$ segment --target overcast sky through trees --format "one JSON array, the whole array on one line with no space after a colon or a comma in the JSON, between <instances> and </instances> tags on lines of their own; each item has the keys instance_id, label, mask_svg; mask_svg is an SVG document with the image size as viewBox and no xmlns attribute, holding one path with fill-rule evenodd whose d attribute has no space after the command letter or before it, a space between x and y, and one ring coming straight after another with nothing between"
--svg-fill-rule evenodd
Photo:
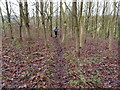
<instances>
[{"instance_id":1,"label":"overcast sky through trees","mask_svg":"<svg viewBox=\"0 0 120 90\"><path fill-rule=\"evenodd\" d=\"M8 2L11 2L12 10L12 15L16 15L19 16L19 8L18 1L20 0L8 0ZM101 3L100 6L101 9L99 10L101 10L99 14L101 15L102 11L103 2L106 1L110 2L110 3L109 7L111 11L110 12L112 11L112 3L111 2L115 1L113 0L83 0L85 2L90 1L96 2L99 1ZM29 10L29 15L32 16L33 15L33 11L32 13L33 9L35 10L35 5L34 5L36 0L27 0L29 5L28 4ZM0 5L2 9L3 15L6 15L5 4L5 0L0 0ZM64 2L65 1L67 2L67 6L68 4L70 8L71 4L71 1L74 1L72 0L61 0ZM55 6L56 6L58 1L61 1L59 0L52 0L54 3L54 10L56 10ZM63 2L63 8L65 9L65 6ZM50 1L48 0L42 0L44 1ZM81 0L77 0L79 3ZM96 6L98 4L95 4L95 8ZM84 7L85 7L85 3L84 2ZM117 2L120 0L116 0ZM24 1L26 0L21 0ZM37 0L40 1L41 1L41 0ZM59 6L59 3L58 4Z\"/></svg>"}]
</instances>

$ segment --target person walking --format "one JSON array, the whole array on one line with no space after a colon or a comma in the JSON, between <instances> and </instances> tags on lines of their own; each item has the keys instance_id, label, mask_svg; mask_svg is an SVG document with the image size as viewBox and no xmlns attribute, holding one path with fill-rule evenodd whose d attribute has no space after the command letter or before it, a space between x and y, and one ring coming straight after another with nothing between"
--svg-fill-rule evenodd
<instances>
[{"instance_id":1,"label":"person walking","mask_svg":"<svg viewBox=\"0 0 120 90\"><path fill-rule=\"evenodd\" d=\"M58 31L59 29L57 27L54 29L55 35L55 37L57 37Z\"/></svg>"}]
</instances>

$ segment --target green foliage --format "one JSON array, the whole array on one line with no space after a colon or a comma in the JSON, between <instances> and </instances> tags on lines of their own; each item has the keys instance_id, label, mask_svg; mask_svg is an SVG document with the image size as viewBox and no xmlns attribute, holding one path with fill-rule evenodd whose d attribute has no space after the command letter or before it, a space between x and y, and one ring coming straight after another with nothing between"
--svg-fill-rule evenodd
<instances>
[{"instance_id":1,"label":"green foliage","mask_svg":"<svg viewBox=\"0 0 120 90\"><path fill-rule=\"evenodd\" d=\"M82 81L80 80L70 80L70 85L81 85Z\"/></svg>"},{"instance_id":2,"label":"green foliage","mask_svg":"<svg viewBox=\"0 0 120 90\"><path fill-rule=\"evenodd\" d=\"M90 82L91 80L92 79L87 79L87 82Z\"/></svg>"},{"instance_id":3,"label":"green foliage","mask_svg":"<svg viewBox=\"0 0 120 90\"><path fill-rule=\"evenodd\" d=\"M12 23L7 23L9 25Z\"/></svg>"},{"instance_id":4,"label":"green foliage","mask_svg":"<svg viewBox=\"0 0 120 90\"><path fill-rule=\"evenodd\" d=\"M66 53L64 53L63 56L65 56L65 57L69 55Z\"/></svg>"},{"instance_id":5,"label":"green foliage","mask_svg":"<svg viewBox=\"0 0 120 90\"><path fill-rule=\"evenodd\" d=\"M69 73L67 74L70 76L75 76L73 74Z\"/></svg>"},{"instance_id":6,"label":"green foliage","mask_svg":"<svg viewBox=\"0 0 120 90\"><path fill-rule=\"evenodd\" d=\"M67 68L67 72L70 72L72 70L68 69Z\"/></svg>"},{"instance_id":7,"label":"green foliage","mask_svg":"<svg viewBox=\"0 0 120 90\"><path fill-rule=\"evenodd\" d=\"M75 85L76 82L74 80L70 80L70 85Z\"/></svg>"},{"instance_id":8,"label":"green foliage","mask_svg":"<svg viewBox=\"0 0 120 90\"><path fill-rule=\"evenodd\" d=\"M88 58L87 62L90 63L96 63L101 61L104 60L98 57L91 57L89 58Z\"/></svg>"},{"instance_id":9,"label":"green foliage","mask_svg":"<svg viewBox=\"0 0 120 90\"><path fill-rule=\"evenodd\" d=\"M95 85L97 85L97 82L95 81L91 81L93 82L89 82Z\"/></svg>"},{"instance_id":10,"label":"green foliage","mask_svg":"<svg viewBox=\"0 0 120 90\"><path fill-rule=\"evenodd\" d=\"M113 68L107 68L107 70L113 70Z\"/></svg>"},{"instance_id":11,"label":"green foliage","mask_svg":"<svg viewBox=\"0 0 120 90\"><path fill-rule=\"evenodd\" d=\"M21 47L21 45L19 44L15 46L15 48L20 49Z\"/></svg>"},{"instance_id":12,"label":"green foliage","mask_svg":"<svg viewBox=\"0 0 120 90\"><path fill-rule=\"evenodd\" d=\"M82 63L82 60L78 60L80 59L74 61L72 62L67 63L70 65L71 64Z\"/></svg>"},{"instance_id":13,"label":"green foliage","mask_svg":"<svg viewBox=\"0 0 120 90\"><path fill-rule=\"evenodd\" d=\"M82 82L86 83L87 81L88 80L84 78L83 77Z\"/></svg>"},{"instance_id":14,"label":"green foliage","mask_svg":"<svg viewBox=\"0 0 120 90\"><path fill-rule=\"evenodd\" d=\"M92 72L92 75L96 75L96 72Z\"/></svg>"},{"instance_id":15,"label":"green foliage","mask_svg":"<svg viewBox=\"0 0 120 90\"><path fill-rule=\"evenodd\" d=\"M91 75L91 77L87 79L85 79L85 76L81 74L80 77L81 81L84 83L89 82L95 85L97 85L100 81L101 83L101 79L96 75L95 74L97 73L93 72L91 73L95 75Z\"/></svg>"},{"instance_id":16,"label":"green foliage","mask_svg":"<svg viewBox=\"0 0 120 90\"><path fill-rule=\"evenodd\" d=\"M102 81L99 77L98 79L95 80L98 82L98 83Z\"/></svg>"},{"instance_id":17,"label":"green foliage","mask_svg":"<svg viewBox=\"0 0 120 90\"><path fill-rule=\"evenodd\" d=\"M93 54L93 57L97 57L101 55L98 54Z\"/></svg>"},{"instance_id":18,"label":"green foliage","mask_svg":"<svg viewBox=\"0 0 120 90\"><path fill-rule=\"evenodd\" d=\"M71 62L67 64L71 65L69 64L75 64L75 62Z\"/></svg>"},{"instance_id":19,"label":"green foliage","mask_svg":"<svg viewBox=\"0 0 120 90\"><path fill-rule=\"evenodd\" d=\"M89 82L93 84L96 86L100 81L101 83L101 79L99 78L97 79L91 79L93 80Z\"/></svg>"},{"instance_id":20,"label":"green foliage","mask_svg":"<svg viewBox=\"0 0 120 90\"><path fill-rule=\"evenodd\" d=\"M87 82L87 78L86 80L84 75L80 75L80 77L83 83L84 81L84 83Z\"/></svg>"},{"instance_id":21,"label":"green foliage","mask_svg":"<svg viewBox=\"0 0 120 90\"><path fill-rule=\"evenodd\" d=\"M84 75L80 75L80 78L84 78Z\"/></svg>"},{"instance_id":22,"label":"green foliage","mask_svg":"<svg viewBox=\"0 0 120 90\"><path fill-rule=\"evenodd\" d=\"M79 87L82 88L84 88L84 86Z\"/></svg>"},{"instance_id":23,"label":"green foliage","mask_svg":"<svg viewBox=\"0 0 120 90\"><path fill-rule=\"evenodd\" d=\"M49 71L46 72L48 73L46 74L51 75L51 72Z\"/></svg>"},{"instance_id":24,"label":"green foliage","mask_svg":"<svg viewBox=\"0 0 120 90\"><path fill-rule=\"evenodd\" d=\"M82 82L79 80L77 82L78 85L81 85Z\"/></svg>"},{"instance_id":25,"label":"green foliage","mask_svg":"<svg viewBox=\"0 0 120 90\"><path fill-rule=\"evenodd\" d=\"M30 66L30 70L33 70L32 66L31 68Z\"/></svg>"},{"instance_id":26,"label":"green foliage","mask_svg":"<svg viewBox=\"0 0 120 90\"><path fill-rule=\"evenodd\" d=\"M91 79L89 82L95 85L96 85L103 80L100 79L102 78L99 78L96 74L94 77L92 74L90 79Z\"/></svg>"},{"instance_id":27,"label":"green foliage","mask_svg":"<svg viewBox=\"0 0 120 90\"><path fill-rule=\"evenodd\" d=\"M28 72L24 72L19 75L20 76L22 77L29 76L29 73Z\"/></svg>"},{"instance_id":28,"label":"green foliage","mask_svg":"<svg viewBox=\"0 0 120 90\"><path fill-rule=\"evenodd\" d=\"M95 61L99 60L103 60L103 59L96 57L90 57L92 58L88 58L88 60L94 60Z\"/></svg>"}]
</instances>

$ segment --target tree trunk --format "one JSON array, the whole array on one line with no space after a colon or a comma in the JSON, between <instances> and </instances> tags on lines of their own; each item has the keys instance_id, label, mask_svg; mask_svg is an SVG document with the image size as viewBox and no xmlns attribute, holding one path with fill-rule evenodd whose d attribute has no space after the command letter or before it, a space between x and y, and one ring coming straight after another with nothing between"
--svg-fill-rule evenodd
<instances>
[{"instance_id":1,"label":"tree trunk","mask_svg":"<svg viewBox=\"0 0 120 90\"><path fill-rule=\"evenodd\" d=\"M119 55L120 51L120 0L118 3L118 22L117 20L118 24L118 55L119 53L118 58L120 58L120 53ZM119 76L120 76L120 75L119 74Z\"/></svg>"},{"instance_id":2,"label":"tree trunk","mask_svg":"<svg viewBox=\"0 0 120 90\"><path fill-rule=\"evenodd\" d=\"M60 0L60 30L62 30L62 0ZM60 38L62 38L62 34L60 32Z\"/></svg>"},{"instance_id":3,"label":"tree trunk","mask_svg":"<svg viewBox=\"0 0 120 90\"><path fill-rule=\"evenodd\" d=\"M72 3L72 16L71 14L72 20L72 36L76 35L75 34L75 27L74 29L75 25L74 20L74 15L73 17L74 13L74 7Z\"/></svg>"},{"instance_id":4,"label":"tree trunk","mask_svg":"<svg viewBox=\"0 0 120 90\"><path fill-rule=\"evenodd\" d=\"M109 50L112 51L113 49L113 40L114 32L113 34L114 28L115 24L114 26L115 21L116 11L116 2L114 2L114 13L110 23L111 23L110 26L111 24L110 28L111 26L109 33Z\"/></svg>"},{"instance_id":5,"label":"tree trunk","mask_svg":"<svg viewBox=\"0 0 120 90\"><path fill-rule=\"evenodd\" d=\"M4 22L4 16L3 18L1 7L0 8L0 13L2 21L2 28L4 33L4 37L6 37L6 34Z\"/></svg>"},{"instance_id":6,"label":"tree trunk","mask_svg":"<svg viewBox=\"0 0 120 90\"><path fill-rule=\"evenodd\" d=\"M28 41L31 41L32 38L31 37L30 29L29 24L29 19L28 6L27 0L25 0L24 5L25 10L24 15L24 20L27 33L28 37Z\"/></svg>"},{"instance_id":7,"label":"tree trunk","mask_svg":"<svg viewBox=\"0 0 120 90\"><path fill-rule=\"evenodd\" d=\"M80 57L80 34L78 25L77 14L77 0L74 0L74 2L72 2L73 8L73 12L72 10L73 14L74 26L75 30L75 34L76 38L75 36L76 40L76 52L78 57Z\"/></svg>"},{"instance_id":8,"label":"tree trunk","mask_svg":"<svg viewBox=\"0 0 120 90\"><path fill-rule=\"evenodd\" d=\"M92 32L92 36L94 38L96 37L94 35L96 35L94 34L95 33L95 28L94 28L94 5L92 4L92 9L91 9L91 18L92 20L91 20L91 32ZM93 3L93 2L92 2Z\"/></svg>"},{"instance_id":9,"label":"tree trunk","mask_svg":"<svg viewBox=\"0 0 120 90\"><path fill-rule=\"evenodd\" d=\"M13 37L13 33L11 23L11 16L9 11L8 4L7 0L6 1L6 8L7 12L8 24L10 32L11 39L15 39Z\"/></svg>"},{"instance_id":10,"label":"tree trunk","mask_svg":"<svg viewBox=\"0 0 120 90\"><path fill-rule=\"evenodd\" d=\"M44 35L45 46L48 48L47 38L45 26L45 16L44 18L45 15L43 9L43 1L40 2L41 11L42 23Z\"/></svg>"},{"instance_id":11,"label":"tree trunk","mask_svg":"<svg viewBox=\"0 0 120 90\"><path fill-rule=\"evenodd\" d=\"M36 22L38 29L39 27L39 22L40 24L39 15L39 4L38 0L36 2Z\"/></svg>"},{"instance_id":12,"label":"tree trunk","mask_svg":"<svg viewBox=\"0 0 120 90\"><path fill-rule=\"evenodd\" d=\"M66 42L66 38L67 30L67 24L65 20L64 23L64 42Z\"/></svg>"},{"instance_id":13,"label":"tree trunk","mask_svg":"<svg viewBox=\"0 0 120 90\"><path fill-rule=\"evenodd\" d=\"M95 32L94 35L95 33L94 37L98 36L95 34L97 34L98 22L98 14L99 2L97 2L97 8L96 12L95 23L96 23L95 26Z\"/></svg>"},{"instance_id":14,"label":"tree trunk","mask_svg":"<svg viewBox=\"0 0 120 90\"><path fill-rule=\"evenodd\" d=\"M66 31L67 27L66 18L65 12L63 8L64 7L60 7L62 8L62 14L64 22L63 26L64 28L62 31L62 42L67 42L65 41L66 39Z\"/></svg>"},{"instance_id":15,"label":"tree trunk","mask_svg":"<svg viewBox=\"0 0 120 90\"><path fill-rule=\"evenodd\" d=\"M82 15L83 5L83 1L81 1L80 12L79 22L80 26L79 24L80 28L80 47L83 47L84 41L83 43L83 38L84 34L83 36L84 33L83 26L82 22L83 24Z\"/></svg>"},{"instance_id":16,"label":"tree trunk","mask_svg":"<svg viewBox=\"0 0 120 90\"><path fill-rule=\"evenodd\" d=\"M33 20L33 24L35 25L35 16L34 9L32 9L33 13L33 18L32 16Z\"/></svg>"},{"instance_id":17,"label":"tree trunk","mask_svg":"<svg viewBox=\"0 0 120 90\"><path fill-rule=\"evenodd\" d=\"M57 3L57 7L56 18L56 27L58 27L58 1Z\"/></svg>"},{"instance_id":18,"label":"tree trunk","mask_svg":"<svg viewBox=\"0 0 120 90\"><path fill-rule=\"evenodd\" d=\"M87 17L85 21L85 26L84 35L84 39L83 40L85 44L86 42L87 32L89 28L88 29L89 23L89 19L91 15L91 10L92 2L87 2L88 5L86 6L88 6L86 12L86 17Z\"/></svg>"},{"instance_id":19,"label":"tree trunk","mask_svg":"<svg viewBox=\"0 0 120 90\"><path fill-rule=\"evenodd\" d=\"M20 23L19 27L20 25L19 29L19 33L20 37L19 35L20 41L22 41L22 28L23 16L23 6L21 0L20 0L19 4L20 16Z\"/></svg>"},{"instance_id":20,"label":"tree trunk","mask_svg":"<svg viewBox=\"0 0 120 90\"><path fill-rule=\"evenodd\" d=\"M52 21L53 9L53 4L51 0L50 5L50 26L51 38L53 36L52 33Z\"/></svg>"},{"instance_id":21,"label":"tree trunk","mask_svg":"<svg viewBox=\"0 0 120 90\"><path fill-rule=\"evenodd\" d=\"M104 1L104 4L102 14L102 27L101 28L103 35L104 39L106 37L105 34L105 13L107 2Z\"/></svg>"}]
</instances>

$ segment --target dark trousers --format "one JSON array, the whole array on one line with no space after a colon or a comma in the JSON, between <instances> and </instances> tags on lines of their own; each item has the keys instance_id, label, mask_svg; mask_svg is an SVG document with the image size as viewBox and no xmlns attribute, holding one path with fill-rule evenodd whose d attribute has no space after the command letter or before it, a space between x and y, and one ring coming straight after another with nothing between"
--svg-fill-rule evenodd
<instances>
[{"instance_id":1,"label":"dark trousers","mask_svg":"<svg viewBox=\"0 0 120 90\"><path fill-rule=\"evenodd\" d=\"M57 31L55 31L55 37L57 37Z\"/></svg>"}]
</instances>

